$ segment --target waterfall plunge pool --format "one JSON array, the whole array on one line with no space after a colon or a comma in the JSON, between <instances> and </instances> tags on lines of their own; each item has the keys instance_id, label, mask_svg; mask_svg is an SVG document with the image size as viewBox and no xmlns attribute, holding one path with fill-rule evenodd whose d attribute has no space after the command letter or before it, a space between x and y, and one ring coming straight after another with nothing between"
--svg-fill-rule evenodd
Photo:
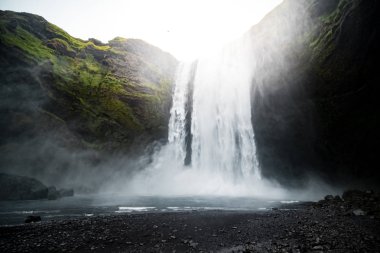
<instances>
[{"instance_id":1,"label":"waterfall plunge pool","mask_svg":"<svg viewBox=\"0 0 380 253\"><path fill-rule=\"evenodd\" d=\"M36 215L41 216L42 222L56 220L72 219L81 217L102 216L142 213L161 212L182 212L217 211L267 211L273 208L285 209L292 208L299 208L303 205L294 205L294 203L301 204L301 202L290 200L268 200L246 197L200 196L167 197L151 196L117 196L104 194L102 195L82 195L54 200L34 200L12 201L4 201L0 202L0 225L9 225L22 224L27 216L32 215Z\"/></svg>"}]
</instances>

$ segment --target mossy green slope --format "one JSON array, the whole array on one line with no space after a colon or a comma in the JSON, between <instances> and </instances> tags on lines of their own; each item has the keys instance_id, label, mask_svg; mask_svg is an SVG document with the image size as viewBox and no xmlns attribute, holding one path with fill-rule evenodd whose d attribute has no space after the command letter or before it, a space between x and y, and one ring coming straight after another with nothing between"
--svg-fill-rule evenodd
<instances>
[{"instance_id":1,"label":"mossy green slope","mask_svg":"<svg viewBox=\"0 0 380 253\"><path fill-rule=\"evenodd\" d=\"M117 38L105 44L95 39L83 40L75 38L39 16L26 13L17 13L9 11L0 11L0 70L1 121L1 136L3 145L23 136L35 136L45 131L65 133L63 139L73 139L77 144L98 149L127 149L136 144L144 145L154 140L165 138L170 108L173 77L177 62L172 56L141 40ZM54 129L48 129L51 124L53 121ZM21 125L20 131L16 129Z\"/></svg>"}]
</instances>

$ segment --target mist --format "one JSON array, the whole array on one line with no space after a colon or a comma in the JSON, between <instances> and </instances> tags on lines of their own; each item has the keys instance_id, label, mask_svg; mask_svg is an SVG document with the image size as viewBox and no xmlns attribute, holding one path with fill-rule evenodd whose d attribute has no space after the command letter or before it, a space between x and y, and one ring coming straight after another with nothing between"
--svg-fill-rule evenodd
<instances>
[{"instance_id":1,"label":"mist","mask_svg":"<svg viewBox=\"0 0 380 253\"><path fill-rule=\"evenodd\" d=\"M0 252L122 252L380 252L380 207L378 158L380 121L378 60L380 56L378 22L380 3L376 0L289 0L157 1L115 0L105 3L98 1L67 1L54 5L46 0L31 4L24 0L2 1L0 8L34 12L0 11Z\"/></svg>"},{"instance_id":2,"label":"mist","mask_svg":"<svg viewBox=\"0 0 380 253\"><path fill-rule=\"evenodd\" d=\"M223 46L223 50L215 50L206 55L200 56L196 62L186 62L179 64L173 88L173 99L169 122L168 140L163 139L142 148L134 148L106 153L83 146L69 128L63 127L54 130L49 128L36 130L39 126L30 127L26 122L27 130L20 136L16 134L12 145L3 145L1 157L1 171L35 177L46 184L74 188L80 193L112 193L122 195L150 195L181 196L188 195L250 196L259 198L280 199L316 199L328 192L340 192L331 188L311 169L302 168L311 172L296 178L294 174L273 176L260 162L264 148L257 144L255 133L260 123L255 121L255 108L262 106L259 97L266 97L277 90L293 90L292 86L279 82L269 85L270 80L279 80L287 78L292 69L292 57L302 50L303 45L292 39L307 33L310 26L310 14L305 3L288 1L270 13L257 25L253 27L239 38ZM29 82L19 83L15 97L8 96L6 100L2 100L4 111L14 110L9 106L17 106L16 111L26 107L43 120L48 111L51 96L46 88L46 77L51 67L48 63L43 63L27 71ZM305 120L308 138L313 135L313 118ZM295 104L290 97L284 105L283 111L294 111ZM299 185L288 189L283 183L297 181ZM279 125L286 125L279 116L275 122ZM166 63L155 56L152 62ZM68 127L79 124L81 122L71 121ZM15 101L26 96L21 105ZM311 151L307 156L313 156Z\"/></svg>"},{"instance_id":3,"label":"mist","mask_svg":"<svg viewBox=\"0 0 380 253\"><path fill-rule=\"evenodd\" d=\"M280 171L288 166L295 166L302 170L303 174L281 173L274 175L259 163L264 153L255 151L261 149L266 151L266 147L257 146L254 132L261 123L255 121L255 107L263 106L261 97L269 96L279 90L285 93L285 101L282 105L281 112L297 113L300 109L296 108L300 95L311 108L313 103L308 102L307 92L300 87L284 80L293 78L303 80L303 76L296 77L291 74L298 54L304 50L305 45L292 39L308 35L311 26L312 8L303 2L292 2L288 1L269 14L260 23L238 39L230 42L220 50L215 50L193 62L182 63L177 70L169 127L168 142L152 155L152 163L142 170L135 173L126 181L125 185L110 185L107 189L120 194L150 196L247 196L262 199L290 200L316 200L329 193L338 194L342 192L340 186L332 186L325 182L322 175L318 173L317 163L294 165L285 160L274 172ZM315 160L317 156L312 148L314 135L313 115L309 114L309 118L303 119L305 149L302 154L294 154L293 156L305 155L305 159ZM288 124L280 113L274 112L275 124L286 128ZM298 89L298 95L286 97L286 93ZM321 9L332 7L328 4Z\"/></svg>"}]
</instances>

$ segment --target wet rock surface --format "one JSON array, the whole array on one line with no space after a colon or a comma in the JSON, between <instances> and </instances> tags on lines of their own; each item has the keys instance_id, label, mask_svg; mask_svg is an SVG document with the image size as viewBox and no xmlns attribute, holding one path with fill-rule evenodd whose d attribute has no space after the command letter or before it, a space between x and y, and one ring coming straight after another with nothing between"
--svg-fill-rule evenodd
<instances>
[{"instance_id":1,"label":"wet rock surface","mask_svg":"<svg viewBox=\"0 0 380 253\"><path fill-rule=\"evenodd\" d=\"M375 218L380 219L380 198L379 194L374 192L370 190L365 191L355 190L348 190L343 193L342 197L338 196L327 195L324 199L319 201L313 205L316 208L329 210L340 215L353 216L368 216L373 219Z\"/></svg>"},{"instance_id":2,"label":"wet rock surface","mask_svg":"<svg viewBox=\"0 0 380 253\"><path fill-rule=\"evenodd\" d=\"M25 218L25 223L39 222L41 221L41 217L39 216L27 216L26 220Z\"/></svg>"},{"instance_id":3,"label":"wet rock surface","mask_svg":"<svg viewBox=\"0 0 380 253\"><path fill-rule=\"evenodd\" d=\"M48 192L48 188L39 181L33 178L15 175L6 174L4 173L0 173L0 200L12 200L43 199L47 197Z\"/></svg>"},{"instance_id":4,"label":"wet rock surface","mask_svg":"<svg viewBox=\"0 0 380 253\"><path fill-rule=\"evenodd\" d=\"M41 199L56 200L63 197L70 197L74 196L74 189L67 189L63 188L58 190L55 186L46 187L43 183L36 179L31 177L22 176L3 173L0 173L0 201L15 200L34 200Z\"/></svg>"},{"instance_id":5,"label":"wet rock surface","mask_svg":"<svg viewBox=\"0 0 380 253\"><path fill-rule=\"evenodd\" d=\"M380 252L380 221L377 215L348 215L335 204L328 205L328 201L321 205L317 203L310 203L294 205L290 204L282 207L277 210L250 212L237 211L195 211L183 212L130 214L110 216L86 217L61 221L45 222L14 226L6 226L0 227L0 252L7 252L106 252L236 252ZM363 211L368 212L366 208L362 207ZM350 205L348 199L345 204Z\"/></svg>"},{"instance_id":6,"label":"wet rock surface","mask_svg":"<svg viewBox=\"0 0 380 253\"><path fill-rule=\"evenodd\" d=\"M47 188L49 189L48 190L47 199L50 200L56 200L63 197L70 197L74 196L74 190L72 189L61 189L57 190L55 186L51 186Z\"/></svg>"}]
</instances>

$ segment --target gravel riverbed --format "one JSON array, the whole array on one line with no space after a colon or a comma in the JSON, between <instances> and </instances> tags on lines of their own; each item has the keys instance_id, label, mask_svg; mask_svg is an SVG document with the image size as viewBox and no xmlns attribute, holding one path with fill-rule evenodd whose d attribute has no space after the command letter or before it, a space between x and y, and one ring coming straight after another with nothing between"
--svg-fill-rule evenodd
<instances>
[{"instance_id":1,"label":"gravel riverbed","mask_svg":"<svg viewBox=\"0 0 380 253\"><path fill-rule=\"evenodd\" d=\"M11 226L0 226L0 252L7 252L179 252L380 252L380 220L378 216L364 215L357 215L337 209L335 205L329 205L308 204L300 208L293 209L291 204L283 208L266 211L194 211L163 213L146 213L109 216L85 217L60 221L50 221Z\"/></svg>"}]
</instances>

